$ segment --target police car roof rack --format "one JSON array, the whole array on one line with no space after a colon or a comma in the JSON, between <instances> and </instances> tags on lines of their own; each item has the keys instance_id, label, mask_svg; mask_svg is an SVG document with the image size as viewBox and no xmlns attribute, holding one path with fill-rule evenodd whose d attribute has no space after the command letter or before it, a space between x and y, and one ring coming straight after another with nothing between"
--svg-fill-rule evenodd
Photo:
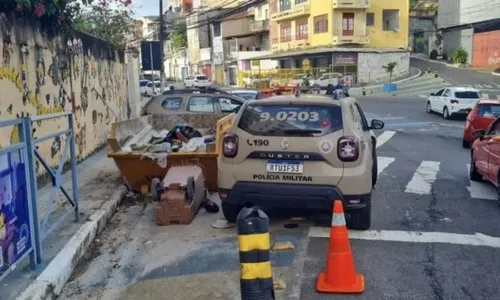
<instances>
[{"instance_id":1,"label":"police car roof rack","mask_svg":"<svg viewBox=\"0 0 500 300\"><path fill-rule=\"evenodd\" d=\"M230 93L221 89L214 87L198 87L197 88L177 89L171 90L167 90L162 93L164 95L187 94L192 93L216 93L229 95Z\"/></svg>"}]
</instances>

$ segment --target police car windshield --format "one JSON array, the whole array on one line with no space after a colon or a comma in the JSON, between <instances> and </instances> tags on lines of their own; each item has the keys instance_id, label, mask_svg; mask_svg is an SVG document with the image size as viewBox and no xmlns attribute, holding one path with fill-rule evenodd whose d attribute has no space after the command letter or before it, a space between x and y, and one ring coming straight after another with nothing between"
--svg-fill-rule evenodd
<instances>
[{"instance_id":1,"label":"police car windshield","mask_svg":"<svg viewBox=\"0 0 500 300\"><path fill-rule=\"evenodd\" d=\"M320 105L247 105L242 113L238 126L241 129L253 135L262 136L286 136L290 135L301 136L323 136L342 129L343 128L341 107L334 105L330 106Z\"/></svg>"}]
</instances>

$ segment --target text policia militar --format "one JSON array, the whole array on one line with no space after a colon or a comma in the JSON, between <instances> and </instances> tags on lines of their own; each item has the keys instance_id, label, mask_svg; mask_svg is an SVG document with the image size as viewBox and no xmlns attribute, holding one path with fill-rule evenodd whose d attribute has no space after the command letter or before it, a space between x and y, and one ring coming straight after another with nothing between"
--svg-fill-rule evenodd
<instances>
[{"instance_id":1,"label":"text policia militar","mask_svg":"<svg viewBox=\"0 0 500 300\"><path fill-rule=\"evenodd\" d=\"M308 182L312 182L313 180L314 179L310 176L292 175L267 174L254 174L252 179L267 180L276 180L293 181Z\"/></svg>"}]
</instances>

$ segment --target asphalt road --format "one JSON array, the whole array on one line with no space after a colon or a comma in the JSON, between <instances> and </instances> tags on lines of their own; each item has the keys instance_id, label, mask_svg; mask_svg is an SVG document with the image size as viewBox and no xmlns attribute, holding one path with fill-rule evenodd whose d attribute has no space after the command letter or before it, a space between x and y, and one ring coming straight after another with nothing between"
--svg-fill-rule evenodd
<instances>
[{"instance_id":1,"label":"asphalt road","mask_svg":"<svg viewBox=\"0 0 500 300\"><path fill-rule=\"evenodd\" d=\"M305 221L289 221L291 216L304 215L304 212L270 212L272 242L291 242L295 249L271 252L274 280L282 282L285 289L277 291L277 299L469 299L498 299L500 288L496 281L500 276L500 238L500 212L495 189L486 183L471 183L468 178L469 151L461 146L463 119L445 120L439 115L426 113L424 98L376 98L364 97L358 99L368 118L377 118L386 122L386 128L378 132L379 180L373 193L372 230L350 232L350 240L358 272L364 274L366 287L364 293L356 296L318 294L315 289L317 276L324 269L328 245L329 215L313 216L305 214ZM215 229L210 226L222 215L208 213L202 209L191 225L158 227L154 218L154 203L144 207L140 199L128 199L122 206L76 270L60 298L67 299L239 299L239 275L237 241L234 228ZM289 229L290 222L297 226Z\"/></svg>"},{"instance_id":2,"label":"asphalt road","mask_svg":"<svg viewBox=\"0 0 500 300\"><path fill-rule=\"evenodd\" d=\"M453 86L462 86L478 88L485 94L487 94L487 98L500 99L500 77L492 75L491 73L485 73L472 69L467 69L451 67L440 63L431 62L426 60L415 58L411 58L410 63L411 66L426 71L428 66L431 66L432 71L437 70L440 77L445 80Z\"/></svg>"}]
</instances>

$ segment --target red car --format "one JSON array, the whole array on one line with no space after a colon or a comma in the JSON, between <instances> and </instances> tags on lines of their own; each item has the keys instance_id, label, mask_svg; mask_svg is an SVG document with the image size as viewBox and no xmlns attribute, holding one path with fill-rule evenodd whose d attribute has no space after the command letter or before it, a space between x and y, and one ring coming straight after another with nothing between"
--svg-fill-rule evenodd
<instances>
[{"instance_id":1,"label":"red car","mask_svg":"<svg viewBox=\"0 0 500 300\"><path fill-rule=\"evenodd\" d=\"M493 122L486 130L480 129L473 132L473 136L476 138L472 145L471 155L470 172L469 176L472 181L480 181L485 178L496 186L499 193L497 193L499 202L500 200L500 118L496 118Z\"/></svg>"},{"instance_id":2,"label":"red car","mask_svg":"<svg viewBox=\"0 0 500 300\"><path fill-rule=\"evenodd\" d=\"M500 100L479 100L468 115L466 121L464 129L463 140L463 148L469 148L472 143L475 139L473 136L473 131L481 129L486 129L496 119L494 118L500 117Z\"/></svg>"}]
</instances>

